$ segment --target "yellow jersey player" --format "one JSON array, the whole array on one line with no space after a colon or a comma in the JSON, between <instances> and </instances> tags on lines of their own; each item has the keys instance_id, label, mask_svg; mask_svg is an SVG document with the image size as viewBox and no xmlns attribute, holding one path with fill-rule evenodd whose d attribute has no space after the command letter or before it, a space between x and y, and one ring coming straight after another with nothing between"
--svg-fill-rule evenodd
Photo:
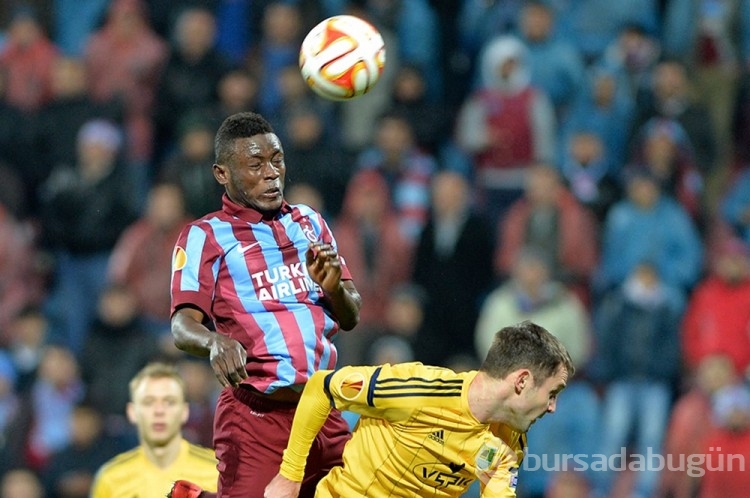
<instances>
[{"instance_id":1,"label":"yellow jersey player","mask_svg":"<svg viewBox=\"0 0 750 498\"><path fill-rule=\"evenodd\" d=\"M90 498L164 498L176 480L188 478L205 489L213 491L217 490L218 476L217 463L213 451L193 444L182 438L182 428L188 418L189 413L185 395L185 384L173 366L155 361L143 368L130 382L130 401L127 407L127 418L137 427L139 446L115 457L100 467L92 487Z\"/></svg>"},{"instance_id":2,"label":"yellow jersey player","mask_svg":"<svg viewBox=\"0 0 750 498\"><path fill-rule=\"evenodd\" d=\"M501 329L479 370L462 373L418 363L342 368L335 371L319 371L310 378L303 392L279 473L265 490L265 498L289 498L297 496L311 444L332 407L359 413L361 417L343 454L344 466L334 468L317 486L316 498L366 496L370 498L397 497L459 497L479 478L482 498L514 498L519 468L526 444L526 431L535 420L555 410L557 397L574 371L570 356L558 339L541 327L528 321Z\"/></svg>"}]
</instances>

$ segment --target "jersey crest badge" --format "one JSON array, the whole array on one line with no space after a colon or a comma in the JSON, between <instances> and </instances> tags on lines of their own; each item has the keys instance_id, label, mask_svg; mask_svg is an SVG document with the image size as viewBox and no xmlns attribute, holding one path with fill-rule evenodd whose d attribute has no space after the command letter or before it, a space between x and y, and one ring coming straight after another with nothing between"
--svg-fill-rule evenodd
<instances>
[{"instance_id":1,"label":"jersey crest badge","mask_svg":"<svg viewBox=\"0 0 750 498\"><path fill-rule=\"evenodd\" d=\"M498 452L498 448L490 446L486 443L484 443L481 448L475 460L476 467L481 470L485 471L489 469Z\"/></svg>"},{"instance_id":2,"label":"jersey crest badge","mask_svg":"<svg viewBox=\"0 0 750 498\"><path fill-rule=\"evenodd\" d=\"M314 243L318 241L318 237L312 225L312 224L307 216L305 216L298 222L305 236L309 241Z\"/></svg>"}]
</instances>

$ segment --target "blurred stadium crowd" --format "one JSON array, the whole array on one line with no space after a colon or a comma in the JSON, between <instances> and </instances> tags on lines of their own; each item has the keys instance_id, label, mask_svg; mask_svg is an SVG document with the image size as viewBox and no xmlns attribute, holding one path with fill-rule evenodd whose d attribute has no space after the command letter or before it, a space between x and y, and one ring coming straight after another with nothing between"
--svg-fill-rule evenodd
<instances>
[{"instance_id":1,"label":"blurred stadium crowd","mask_svg":"<svg viewBox=\"0 0 750 498\"><path fill-rule=\"evenodd\" d=\"M66 498L86 497L92 473L107 459L136 441L124 417L128 379L152 358L177 361L190 387L191 419L185 432L189 440L210 446L213 405L218 387L206 361L186 357L172 346L169 330L169 283L172 246L183 223L219 208L222 190L212 177L213 133L228 114L248 110L261 112L274 126L286 150L288 202L306 202L326 214L364 300L360 326L337 340L342 364L416 360L459 369L476 368L494 331L504 324L530 318L561 337L580 370L558 402L558 413L537 423L529 433L531 455L618 454L622 448L639 455L742 454L750 461L750 18L750 0L143 0L8 0L0 3L0 456L0 498L44 496ZM350 102L334 103L315 98L299 74L297 59L301 39L319 20L344 12L373 22L386 39L387 65L373 92ZM569 472L551 468L521 474L519 496L747 497L750 472L708 470L699 478L681 471Z\"/></svg>"}]
</instances>

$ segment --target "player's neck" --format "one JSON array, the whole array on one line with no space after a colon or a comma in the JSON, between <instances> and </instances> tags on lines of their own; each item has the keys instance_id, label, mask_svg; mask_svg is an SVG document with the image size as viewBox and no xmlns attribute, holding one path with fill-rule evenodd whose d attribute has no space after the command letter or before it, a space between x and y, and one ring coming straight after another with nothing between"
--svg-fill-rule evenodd
<instances>
[{"instance_id":1,"label":"player's neck","mask_svg":"<svg viewBox=\"0 0 750 498\"><path fill-rule=\"evenodd\" d=\"M148 460L161 469L165 469L174 463L179 456L181 449L183 439L178 435L165 445L161 446L150 446L146 444L142 445Z\"/></svg>"},{"instance_id":2,"label":"player's neck","mask_svg":"<svg viewBox=\"0 0 750 498\"><path fill-rule=\"evenodd\" d=\"M507 418L507 411L504 407L506 400L510 397L512 388L500 379L493 379L484 372L479 371L469 386L468 401L470 411L478 421L482 423L505 422Z\"/></svg>"}]
</instances>

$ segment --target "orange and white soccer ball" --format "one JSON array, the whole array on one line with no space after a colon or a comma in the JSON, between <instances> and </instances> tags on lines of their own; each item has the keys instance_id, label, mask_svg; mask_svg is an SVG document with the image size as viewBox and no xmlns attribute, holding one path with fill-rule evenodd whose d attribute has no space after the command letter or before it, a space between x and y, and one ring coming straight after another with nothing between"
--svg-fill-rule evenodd
<instances>
[{"instance_id":1,"label":"orange and white soccer ball","mask_svg":"<svg viewBox=\"0 0 750 498\"><path fill-rule=\"evenodd\" d=\"M385 65L385 48L383 38L376 28L369 23L357 17L349 15L338 15L326 19L318 24L307 34L302 43L299 56L299 63L302 76L315 93L327 99L339 101L351 99L367 93L379 80Z\"/></svg>"}]
</instances>

